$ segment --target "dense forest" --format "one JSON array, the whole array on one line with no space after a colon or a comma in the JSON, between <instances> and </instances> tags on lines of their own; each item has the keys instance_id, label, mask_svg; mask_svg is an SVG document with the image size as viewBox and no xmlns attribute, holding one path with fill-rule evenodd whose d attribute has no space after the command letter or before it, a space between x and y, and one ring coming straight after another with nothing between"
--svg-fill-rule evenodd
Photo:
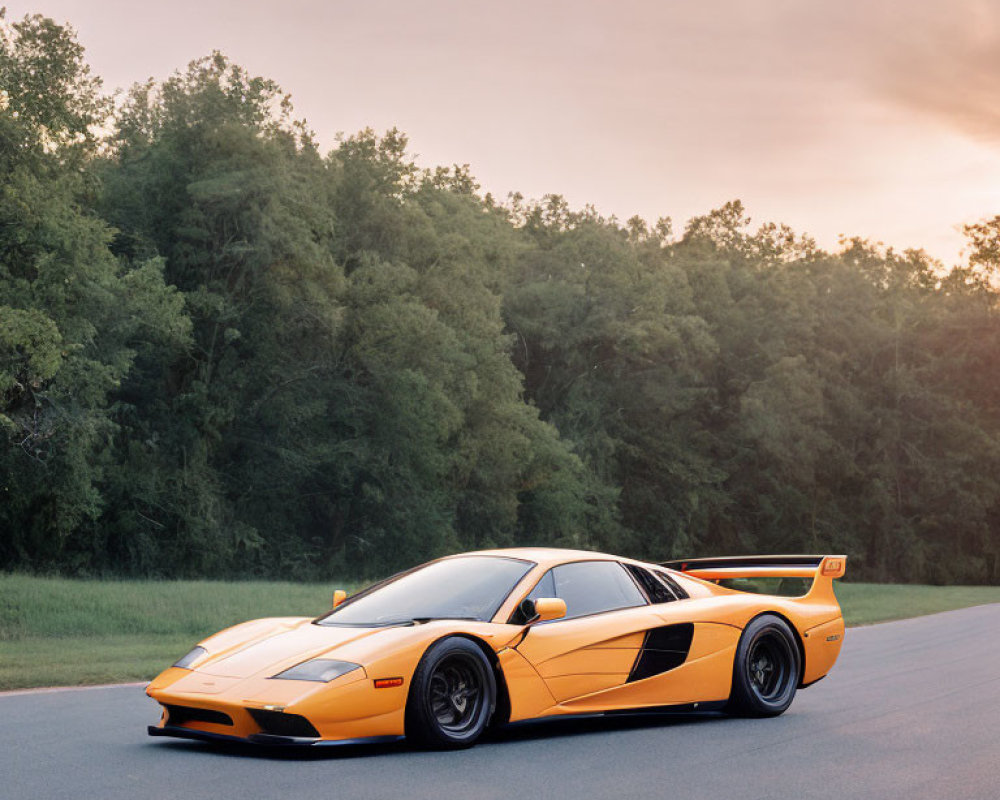
<instances>
[{"instance_id":1,"label":"dense forest","mask_svg":"<svg viewBox=\"0 0 1000 800\"><path fill-rule=\"evenodd\" d=\"M437 555L465 549L525 544L597 548L648 559L755 552L847 552L854 578L933 582L1000 582L1000 216L969 227L968 264L948 269L918 250L901 252L852 238L832 254L780 224L753 225L738 200L674 228L669 219L619 221L551 195L539 201L483 194L466 166L418 168L400 131L361 131L324 155L280 88L213 53L165 81L137 85L125 97L106 97L71 29L34 16L0 25L0 569L99 575L328 577L380 575Z\"/></svg>"}]
</instances>

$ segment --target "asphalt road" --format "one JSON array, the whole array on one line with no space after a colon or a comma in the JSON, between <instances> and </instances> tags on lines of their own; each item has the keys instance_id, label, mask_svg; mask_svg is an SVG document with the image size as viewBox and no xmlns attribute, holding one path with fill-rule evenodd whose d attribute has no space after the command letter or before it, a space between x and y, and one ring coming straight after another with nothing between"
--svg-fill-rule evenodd
<instances>
[{"instance_id":1,"label":"asphalt road","mask_svg":"<svg viewBox=\"0 0 1000 800\"><path fill-rule=\"evenodd\" d=\"M147 738L144 727L157 719L157 707L137 687L0 695L0 799L9 800L152 798L195 800L202 798L327 798L395 800L497 798L523 800L611 798L706 798L732 800L828 798L997 800L1000 796L1000 604L849 630L841 657L831 676L799 694L785 716L765 721L713 716L653 716L580 719L512 726L470 750L446 753L412 751L405 744L262 754L186 741Z\"/></svg>"}]
</instances>

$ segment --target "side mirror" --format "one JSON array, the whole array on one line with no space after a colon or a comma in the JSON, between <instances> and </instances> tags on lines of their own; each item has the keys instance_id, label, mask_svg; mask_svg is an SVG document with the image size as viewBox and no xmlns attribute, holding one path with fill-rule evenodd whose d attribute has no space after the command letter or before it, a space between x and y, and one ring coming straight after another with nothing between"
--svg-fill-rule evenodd
<instances>
[{"instance_id":1,"label":"side mirror","mask_svg":"<svg viewBox=\"0 0 1000 800\"><path fill-rule=\"evenodd\" d=\"M534 600L526 599L520 604L520 610L523 616L527 620L526 624L562 618L566 615L567 609L565 601L557 598L538 598Z\"/></svg>"},{"instance_id":2,"label":"side mirror","mask_svg":"<svg viewBox=\"0 0 1000 800\"><path fill-rule=\"evenodd\" d=\"M345 590L341 589L336 589L333 594L333 608L336 608L346 600L347 594Z\"/></svg>"}]
</instances>

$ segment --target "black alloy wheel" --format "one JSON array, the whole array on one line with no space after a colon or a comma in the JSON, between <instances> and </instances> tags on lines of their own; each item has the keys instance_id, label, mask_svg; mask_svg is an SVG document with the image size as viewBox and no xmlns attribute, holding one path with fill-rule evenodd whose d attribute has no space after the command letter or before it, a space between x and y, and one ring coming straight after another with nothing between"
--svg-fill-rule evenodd
<instances>
[{"instance_id":1,"label":"black alloy wheel","mask_svg":"<svg viewBox=\"0 0 1000 800\"><path fill-rule=\"evenodd\" d=\"M752 620L743 633L736 651L734 662L732 689L728 708L731 712L745 716L758 717L778 716L790 706L799 683L801 671L801 658L794 634L785 621L773 615L766 614Z\"/></svg>"},{"instance_id":2,"label":"black alloy wheel","mask_svg":"<svg viewBox=\"0 0 1000 800\"><path fill-rule=\"evenodd\" d=\"M489 724L495 707L497 690L493 667L480 647L468 639L461 637L450 637L437 642L427 650L414 673L407 705L406 720L406 733L408 737L426 746L446 749L468 747L476 742Z\"/></svg>"}]
</instances>

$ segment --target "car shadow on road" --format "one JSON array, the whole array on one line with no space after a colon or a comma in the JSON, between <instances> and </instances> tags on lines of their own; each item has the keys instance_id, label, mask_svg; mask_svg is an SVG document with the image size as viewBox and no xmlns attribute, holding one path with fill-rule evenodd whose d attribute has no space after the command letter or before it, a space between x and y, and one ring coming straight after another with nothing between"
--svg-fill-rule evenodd
<instances>
[{"instance_id":1,"label":"car shadow on road","mask_svg":"<svg viewBox=\"0 0 1000 800\"><path fill-rule=\"evenodd\" d=\"M717 712L687 712L683 713L657 712L633 712L617 714L599 714L531 720L509 724L488 733L477 747L486 744L498 744L558 737L589 735L629 730L658 728L705 723L727 719L727 715Z\"/></svg>"},{"instance_id":2,"label":"car shadow on road","mask_svg":"<svg viewBox=\"0 0 1000 800\"><path fill-rule=\"evenodd\" d=\"M640 712L627 714L589 715L531 720L509 724L488 732L476 746L476 750L483 748L500 748L522 742L577 736L588 736L625 731L689 725L700 725L727 719L726 715L716 712L697 713ZM165 752L219 756L243 759L294 761L340 760L396 755L418 756L433 753L413 746L402 739L394 742L327 746L283 746L273 747L235 743L176 740L150 742L148 746L160 748Z\"/></svg>"}]
</instances>

